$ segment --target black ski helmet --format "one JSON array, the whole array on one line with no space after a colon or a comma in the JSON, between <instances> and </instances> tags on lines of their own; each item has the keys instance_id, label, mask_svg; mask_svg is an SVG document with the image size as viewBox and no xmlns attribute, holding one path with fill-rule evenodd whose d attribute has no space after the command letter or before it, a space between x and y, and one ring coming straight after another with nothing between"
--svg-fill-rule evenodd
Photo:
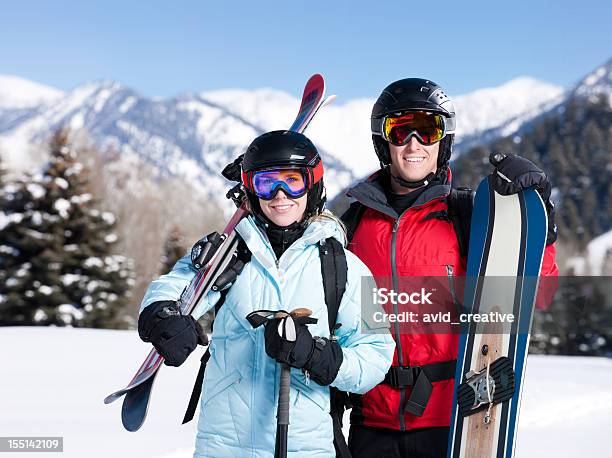
<instances>
[{"instance_id":1,"label":"black ski helmet","mask_svg":"<svg viewBox=\"0 0 612 458\"><path fill-rule=\"evenodd\" d=\"M417 78L406 78L392 83L385 88L373 106L371 117L372 121L380 119L390 114L408 111L424 111L442 114L446 119L446 135L440 142L438 161L438 168L446 168L450 159L456 125L455 111L453 103L440 86L429 80ZM383 168L391 163L388 143L377 133L372 130L372 135L375 151ZM373 121L372 128L377 124Z\"/></svg>"},{"instance_id":2,"label":"black ski helmet","mask_svg":"<svg viewBox=\"0 0 612 458\"><path fill-rule=\"evenodd\" d=\"M261 211L258 198L250 189L248 181L249 172L280 166L295 166L308 168L313 182L308 192L307 202L305 214L305 220L322 212L326 199L323 181L323 165L317 149L313 143L304 135L295 131L279 130L265 133L253 140L245 152L242 163L242 182L254 215L267 223L271 223Z\"/></svg>"}]
</instances>

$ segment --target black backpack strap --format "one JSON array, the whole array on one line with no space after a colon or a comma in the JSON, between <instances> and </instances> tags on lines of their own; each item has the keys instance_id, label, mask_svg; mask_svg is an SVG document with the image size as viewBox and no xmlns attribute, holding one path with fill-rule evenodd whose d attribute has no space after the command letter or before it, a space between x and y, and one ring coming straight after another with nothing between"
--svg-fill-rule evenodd
<instances>
[{"instance_id":1,"label":"black backpack strap","mask_svg":"<svg viewBox=\"0 0 612 458\"><path fill-rule=\"evenodd\" d=\"M251 259L252 255L245 242L237 235L239 239L235 257L230 263L224 272L215 280L215 285L222 283L220 292L221 296L219 300L215 305L215 317L224 303L230 288L225 288L229 283L233 282L240 273L244 267ZM200 361L200 365L184 417L182 424L188 423L193 419L200 398L206 366L210 356L210 343L204 353ZM211 325L211 333L212 331L212 323Z\"/></svg>"},{"instance_id":2,"label":"black backpack strap","mask_svg":"<svg viewBox=\"0 0 612 458\"><path fill-rule=\"evenodd\" d=\"M349 243L353 240L352 239L361 219L367 208L367 207L355 200L349 207L340 218L346 228L347 234L347 239Z\"/></svg>"},{"instance_id":3,"label":"black backpack strap","mask_svg":"<svg viewBox=\"0 0 612 458\"><path fill-rule=\"evenodd\" d=\"M330 332L330 336L333 336L336 326L337 317L340 304L343 295L346 289L347 276L348 268L344 248L340 242L334 238L331 237L318 244L321 264L321 268L325 298L328 314L328 320Z\"/></svg>"},{"instance_id":4,"label":"black backpack strap","mask_svg":"<svg viewBox=\"0 0 612 458\"><path fill-rule=\"evenodd\" d=\"M448 204L448 211L449 217L453 224L456 233L460 251L461 257L467 257L468 252L472 210L473 210L473 201L475 193L469 188L464 187L452 188L447 200Z\"/></svg>"},{"instance_id":5,"label":"black backpack strap","mask_svg":"<svg viewBox=\"0 0 612 458\"><path fill-rule=\"evenodd\" d=\"M186 411L183 419L182 424L185 424L191 421L194 417L198 402L200 398L203 383L204 375L207 363L210 357L210 351L208 346L200 361L200 366L198 372Z\"/></svg>"},{"instance_id":6,"label":"black backpack strap","mask_svg":"<svg viewBox=\"0 0 612 458\"><path fill-rule=\"evenodd\" d=\"M345 250L341 243L334 238L329 238L319 244L319 250L324 291L328 314L328 319L330 334L332 340L336 329L342 324L336 323L340 304L346 288L348 269ZM346 407L350 406L347 393L330 386L330 413L332 420L336 457L343 458L351 458L351 454L342 431L342 418Z\"/></svg>"}]
</instances>

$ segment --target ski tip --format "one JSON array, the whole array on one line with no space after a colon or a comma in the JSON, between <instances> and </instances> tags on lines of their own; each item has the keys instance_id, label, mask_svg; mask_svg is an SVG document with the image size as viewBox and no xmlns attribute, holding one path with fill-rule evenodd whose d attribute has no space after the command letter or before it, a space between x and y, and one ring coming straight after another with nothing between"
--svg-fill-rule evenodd
<instances>
[{"instance_id":1,"label":"ski tip","mask_svg":"<svg viewBox=\"0 0 612 458\"><path fill-rule=\"evenodd\" d=\"M323 81L324 79L323 75L319 73L314 73L309 79L307 83L307 84L310 83L317 81L315 80L319 80Z\"/></svg>"},{"instance_id":2,"label":"ski tip","mask_svg":"<svg viewBox=\"0 0 612 458\"><path fill-rule=\"evenodd\" d=\"M105 398L104 399L104 404L110 404L120 398L126 393L124 392L122 393L116 392L109 395Z\"/></svg>"},{"instance_id":3,"label":"ski tip","mask_svg":"<svg viewBox=\"0 0 612 458\"><path fill-rule=\"evenodd\" d=\"M121 417L122 423L125 429L130 432L135 432L139 430L144 423L146 416L146 406L144 411L137 409L134 411L127 407L124 401Z\"/></svg>"},{"instance_id":4,"label":"ski tip","mask_svg":"<svg viewBox=\"0 0 612 458\"><path fill-rule=\"evenodd\" d=\"M324 102L326 105L332 103L338 96L336 94L332 94L327 97Z\"/></svg>"},{"instance_id":5,"label":"ski tip","mask_svg":"<svg viewBox=\"0 0 612 458\"><path fill-rule=\"evenodd\" d=\"M133 424L126 421L123 421L123 425L125 429L129 432L135 432L139 430L142 425L142 423L137 423Z\"/></svg>"}]
</instances>

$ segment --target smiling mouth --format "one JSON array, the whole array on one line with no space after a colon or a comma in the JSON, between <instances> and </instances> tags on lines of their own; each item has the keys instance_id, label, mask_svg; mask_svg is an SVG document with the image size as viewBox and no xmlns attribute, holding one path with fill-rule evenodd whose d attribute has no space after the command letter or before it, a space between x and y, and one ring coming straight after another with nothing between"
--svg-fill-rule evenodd
<instances>
[{"instance_id":1,"label":"smiling mouth","mask_svg":"<svg viewBox=\"0 0 612 458\"><path fill-rule=\"evenodd\" d=\"M295 204L279 204L277 205L271 205L270 208L271 208L275 211L281 213L285 213L289 211Z\"/></svg>"},{"instance_id":2,"label":"smiling mouth","mask_svg":"<svg viewBox=\"0 0 612 458\"><path fill-rule=\"evenodd\" d=\"M405 161L411 163L422 163L425 159L425 157L408 157L404 156L403 159Z\"/></svg>"}]
</instances>

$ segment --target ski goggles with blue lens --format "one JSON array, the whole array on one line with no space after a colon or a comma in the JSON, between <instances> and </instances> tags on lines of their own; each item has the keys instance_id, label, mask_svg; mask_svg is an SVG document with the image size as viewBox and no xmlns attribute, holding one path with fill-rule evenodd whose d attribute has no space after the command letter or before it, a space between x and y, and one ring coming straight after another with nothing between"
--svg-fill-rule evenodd
<instances>
[{"instance_id":1,"label":"ski goggles with blue lens","mask_svg":"<svg viewBox=\"0 0 612 458\"><path fill-rule=\"evenodd\" d=\"M376 135L380 135L388 142L394 145L399 146L407 144L414 135L421 144L429 146L436 143L443 139L446 134L446 124L445 117L441 114L422 111L411 111L396 114L388 115L384 117L371 120L372 133Z\"/></svg>"},{"instance_id":2,"label":"ski goggles with blue lens","mask_svg":"<svg viewBox=\"0 0 612 458\"><path fill-rule=\"evenodd\" d=\"M312 168L308 167L278 167L251 172L243 173L243 182L246 188L253 192L256 196L264 200L272 200L281 188L289 198L299 198L303 196L310 190L314 183L318 182L323 177L323 168L321 160L316 167Z\"/></svg>"}]
</instances>

